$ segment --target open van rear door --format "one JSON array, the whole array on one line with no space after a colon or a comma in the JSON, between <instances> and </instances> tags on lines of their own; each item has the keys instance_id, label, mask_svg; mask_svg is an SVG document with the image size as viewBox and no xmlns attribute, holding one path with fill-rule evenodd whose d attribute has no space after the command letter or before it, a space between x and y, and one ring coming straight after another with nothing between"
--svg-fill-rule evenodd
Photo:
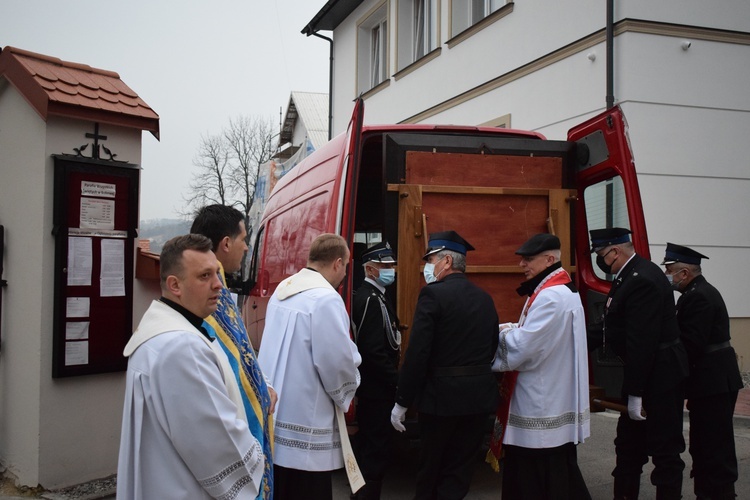
<instances>
[{"instance_id":1,"label":"open van rear door","mask_svg":"<svg viewBox=\"0 0 750 500\"><path fill-rule=\"evenodd\" d=\"M364 110L364 100L359 96L355 101L354 109L348 126L344 152L340 169L341 174L337 178L338 185L333 188L339 192L336 218L336 232L346 240L350 249L353 249L357 186L359 174ZM347 310L351 311L352 283L353 273L350 265L341 291Z\"/></svg>"},{"instance_id":2,"label":"open van rear door","mask_svg":"<svg viewBox=\"0 0 750 500\"><path fill-rule=\"evenodd\" d=\"M650 257L645 221L629 138L627 122L620 108L616 106L570 130L567 140L575 142L578 162L576 173L577 196L576 213L576 257L577 283L586 311L589 328L596 343L596 324L600 323L606 298L611 286L612 275L607 275L595 266L595 254L590 253L589 230L611 227L630 228L636 252L646 258ZM599 347L593 352L591 383L604 388L606 398L618 398L622 375L622 362L615 356Z\"/></svg>"}]
</instances>

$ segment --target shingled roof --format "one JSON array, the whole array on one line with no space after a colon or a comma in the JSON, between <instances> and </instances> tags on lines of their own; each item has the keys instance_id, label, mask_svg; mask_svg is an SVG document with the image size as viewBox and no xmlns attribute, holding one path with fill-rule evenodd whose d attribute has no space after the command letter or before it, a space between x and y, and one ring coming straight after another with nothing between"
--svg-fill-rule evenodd
<instances>
[{"instance_id":1,"label":"shingled roof","mask_svg":"<svg viewBox=\"0 0 750 500\"><path fill-rule=\"evenodd\" d=\"M62 116L150 131L158 139L159 137L159 116L131 89L122 81L117 73L92 67L82 64L64 61L57 58L31 52L8 46L0 51L0 77L7 79L39 114L46 121L50 115Z\"/></svg>"}]
</instances>

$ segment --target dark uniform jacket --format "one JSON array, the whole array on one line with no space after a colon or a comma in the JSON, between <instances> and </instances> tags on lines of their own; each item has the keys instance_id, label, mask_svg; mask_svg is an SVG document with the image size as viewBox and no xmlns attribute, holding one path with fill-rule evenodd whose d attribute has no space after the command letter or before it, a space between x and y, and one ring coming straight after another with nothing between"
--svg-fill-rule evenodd
<instances>
[{"instance_id":1,"label":"dark uniform jacket","mask_svg":"<svg viewBox=\"0 0 750 500\"><path fill-rule=\"evenodd\" d=\"M394 401L398 376L398 365L400 349L393 346L389 340L389 336L398 331L398 321L395 310L389 300L374 286L366 280L358 289L354 295L352 321L356 330L356 341L362 360L359 370L361 377L361 382L357 392L357 396ZM385 304L387 315L384 319L381 304Z\"/></svg>"},{"instance_id":2,"label":"dark uniform jacket","mask_svg":"<svg viewBox=\"0 0 750 500\"><path fill-rule=\"evenodd\" d=\"M418 412L442 416L468 415L494 412L497 407L498 388L495 376L491 373L491 366L498 344L498 318L494 303L490 295L469 281L461 272L448 275L440 281L429 284L421 289L416 308L410 337L399 379L396 403L408 408L416 400Z\"/></svg>"},{"instance_id":3,"label":"dark uniform jacket","mask_svg":"<svg viewBox=\"0 0 750 500\"><path fill-rule=\"evenodd\" d=\"M730 336L728 312L720 292L700 274L690 283L677 302L677 317L681 335L681 339L687 350L690 368L690 375L687 386L687 398L702 397L737 391L743 387L742 381L734 349L729 344Z\"/></svg>"},{"instance_id":4,"label":"dark uniform jacket","mask_svg":"<svg viewBox=\"0 0 750 500\"><path fill-rule=\"evenodd\" d=\"M623 268L613 283L605 306L604 329L605 341L625 363L622 396L651 396L675 389L687 377L687 357L685 349L679 339L679 331L675 315L674 294L662 270L655 264L636 254Z\"/></svg>"}]
</instances>

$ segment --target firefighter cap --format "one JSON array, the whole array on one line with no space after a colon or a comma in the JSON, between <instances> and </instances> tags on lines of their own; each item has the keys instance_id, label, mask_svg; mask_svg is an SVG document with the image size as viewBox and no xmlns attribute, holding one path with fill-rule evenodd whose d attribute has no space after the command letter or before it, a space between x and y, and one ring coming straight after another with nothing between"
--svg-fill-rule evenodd
<instances>
[{"instance_id":1,"label":"firefighter cap","mask_svg":"<svg viewBox=\"0 0 750 500\"><path fill-rule=\"evenodd\" d=\"M461 254L466 255L467 251L475 250L475 248L460 236L457 232L452 230L432 233L429 236L428 246L422 260L427 260L427 257L444 250L450 250Z\"/></svg>"},{"instance_id":2,"label":"firefighter cap","mask_svg":"<svg viewBox=\"0 0 750 500\"><path fill-rule=\"evenodd\" d=\"M546 233L541 233L533 236L526 241L515 253L515 254L523 256L532 256L537 255L544 251L551 250L558 250L562 247L559 238L554 235Z\"/></svg>"},{"instance_id":3,"label":"firefighter cap","mask_svg":"<svg viewBox=\"0 0 750 500\"><path fill-rule=\"evenodd\" d=\"M590 231L591 241L591 254L603 248L613 245L625 243L630 241L631 230L624 228L612 227L614 228L608 228L592 230Z\"/></svg>"},{"instance_id":4,"label":"firefighter cap","mask_svg":"<svg viewBox=\"0 0 750 500\"><path fill-rule=\"evenodd\" d=\"M388 263L395 264L396 262L395 255L390 245L386 240L373 246L366 250L362 255L362 262L365 263L369 262L380 263Z\"/></svg>"},{"instance_id":5,"label":"firefighter cap","mask_svg":"<svg viewBox=\"0 0 750 500\"><path fill-rule=\"evenodd\" d=\"M688 264L700 265L702 258L708 259L708 257L688 247L675 244L668 242L666 247L665 256L662 265L666 265L673 264L678 262Z\"/></svg>"}]
</instances>

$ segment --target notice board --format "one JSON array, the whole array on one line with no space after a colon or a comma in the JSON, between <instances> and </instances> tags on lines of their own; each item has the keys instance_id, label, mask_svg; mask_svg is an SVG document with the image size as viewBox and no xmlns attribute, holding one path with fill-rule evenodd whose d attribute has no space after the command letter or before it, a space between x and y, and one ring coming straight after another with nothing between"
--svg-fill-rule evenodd
<instances>
[{"instance_id":1,"label":"notice board","mask_svg":"<svg viewBox=\"0 0 750 500\"><path fill-rule=\"evenodd\" d=\"M122 352L132 333L134 254L138 222L139 167L128 163L105 161L65 155L54 155L54 199L53 232L55 239L53 350L52 377L65 377L126 370L127 361Z\"/></svg>"}]
</instances>

